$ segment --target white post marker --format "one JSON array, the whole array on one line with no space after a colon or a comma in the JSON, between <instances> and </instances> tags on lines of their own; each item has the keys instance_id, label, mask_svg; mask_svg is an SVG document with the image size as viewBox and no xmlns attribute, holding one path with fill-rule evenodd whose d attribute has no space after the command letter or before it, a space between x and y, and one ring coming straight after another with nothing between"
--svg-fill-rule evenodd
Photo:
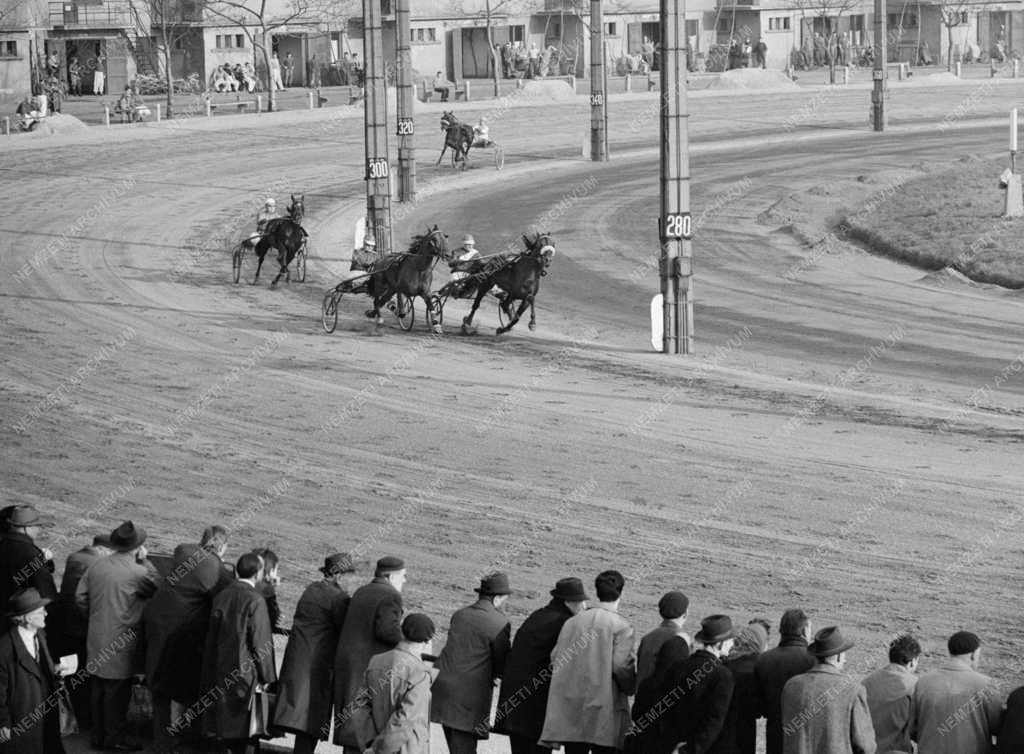
<instances>
[{"instance_id":1,"label":"white post marker","mask_svg":"<svg viewBox=\"0 0 1024 754\"><path fill-rule=\"evenodd\" d=\"M664 333L663 296L660 292L652 298L650 307L651 329L651 344L654 351L660 353L664 352Z\"/></svg>"},{"instance_id":2,"label":"white post marker","mask_svg":"<svg viewBox=\"0 0 1024 754\"><path fill-rule=\"evenodd\" d=\"M314 99L315 93L312 91L308 91L308 109L313 111L314 107Z\"/></svg>"},{"instance_id":3,"label":"white post marker","mask_svg":"<svg viewBox=\"0 0 1024 754\"><path fill-rule=\"evenodd\" d=\"M156 103L155 107L156 107L156 121L158 124L161 120L161 107L162 107L161 103Z\"/></svg>"},{"instance_id":4,"label":"white post marker","mask_svg":"<svg viewBox=\"0 0 1024 754\"><path fill-rule=\"evenodd\" d=\"M1024 194L1020 175L1016 173L1015 160L1018 144L1018 108L1012 108L1010 115L1010 171L1007 180L1004 209L1004 217L1024 217Z\"/></svg>"}]
</instances>

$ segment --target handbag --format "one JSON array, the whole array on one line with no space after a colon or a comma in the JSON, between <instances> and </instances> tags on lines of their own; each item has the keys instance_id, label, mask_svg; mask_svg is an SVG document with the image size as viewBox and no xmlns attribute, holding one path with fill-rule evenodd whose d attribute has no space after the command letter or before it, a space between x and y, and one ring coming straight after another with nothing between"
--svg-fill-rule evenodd
<instances>
[{"instance_id":1,"label":"handbag","mask_svg":"<svg viewBox=\"0 0 1024 754\"><path fill-rule=\"evenodd\" d=\"M126 718L126 722L138 726L140 730L145 726L152 723L153 717L153 707L150 689L141 681L137 680L132 686Z\"/></svg>"},{"instance_id":2,"label":"handbag","mask_svg":"<svg viewBox=\"0 0 1024 754\"><path fill-rule=\"evenodd\" d=\"M273 707L276 701L276 694L271 693L257 686L249 697L249 737L259 737L270 738L269 729Z\"/></svg>"},{"instance_id":3,"label":"handbag","mask_svg":"<svg viewBox=\"0 0 1024 754\"><path fill-rule=\"evenodd\" d=\"M56 693L59 718L60 733L61 737L65 737L77 734L79 730L77 720L66 685L61 679L57 684Z\"/></svg>"}]
</instances>

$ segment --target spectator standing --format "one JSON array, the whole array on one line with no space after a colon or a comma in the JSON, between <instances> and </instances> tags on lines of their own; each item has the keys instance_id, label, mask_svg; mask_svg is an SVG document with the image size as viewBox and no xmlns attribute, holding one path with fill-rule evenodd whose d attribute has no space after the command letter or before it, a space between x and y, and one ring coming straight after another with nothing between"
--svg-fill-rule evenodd
<instances>
[{"instance_id":1,"label":"spectator standing","mask_svg":"<svg viewBox=\"0 0 1024 754\"><path fill-rule=\"evenodd\" d=\"M181 720L171 713L174 703L190 709L199 698L205 640L209 626L213 597L218 593L222 568L220 560L197 544L181 544L174 550L172 570L142 612L145 632L145 673L153 704L154 745L158 752L172 752L179 738L192 733L192 716Z\"/></svg>"},{"instance_id":2,"label":"spectator standing","mask_svg":"<svg viewBox=\"0 0 1024 754\"><path fill-rule=\"evenodd\" d=\"M511 623L500 610L511 593L508 576L503 573L494 573L483 578L476 591L480 597L475 603L457 611L452 618L445 646L437 662L438 675L432 688L431 722L441 723L450 754L475 754L478 740L489 738L491 702L495 682L502 677L510 647Z\"/></svg>"},{"instance_id":3,"label":"spectator standing","mask_svg":"<svg viewBox=\"0 0 1024 754\"><path fill-rule=\"evenodd\" d=\"M284 90L285 86L282 79L282 68L281 63L276 52L274 52L271 59L270 66L271 79L270 84L270 88L275 91Z\"/></svg>"},{"instance_id":4,"label":"spectator standing","mask_svg":"<svg viewBox=\"0 0 1024 754\"><path fill-rule=\"evenodd\" d=\"M289 632L280 625L281 617L281 612L276 593L276 587L280 584L279 567L279 558L275 552L267 548L262 548L252 551L260 557L262 564L261 574L256 586L257 590L266 600L268 613L273 633L287 636Z\"/></svg>"},{"instance_id":5,"label":"spectator standing","mask_svg":"<svg viewBox=\"0 0 1024 754\"><path fill-rule=\"evenodd\" d=\"M0 752L7 754L63 754L58 709L52 701L57 685L55 666L48 650L44 630L46 618L45 606L52 600L41 596L34 586L17 591L6 602L6 614L10 622L9 630L0 639Z\"/></svg>"},{"instance_id":6,"label":"spectator standing","mask_svg":"<svg viewBox=\"0 0 1024 754\"><path fill-rule=\"evenodd\" d=\"M1003 711L1003 701L993 680L977 671L981 656L980 639L972 632L962 631L952 635L948 641L949 660L940 667L921 676L915 688L911 709L910 734L922 754L988 754L992 748L992 737L999 734Z\"/></svg>"},{"instance_id":7,"label":"spectator standing","mask_svg":"<svg viewBox=\"0 0 1024 754\"><path fill-rule=\"evenodd\" d=\"M760 36L755 46L755 54L756 66L762 69L766 69L767 53L767 45L763 36Z\"/></svg>"},{"instance_id":8,"label":"spectator standing","mask_svg":"<svg viewBox=\"0 0 1024 754\"><path fill-rule=\"evenodd\" d=\"M394 555L378 559L373 580L355 591L352 597L340 636L334 660L335 675L334 688L335 721L341 723L351 712L350 705L358 696L369 661L374 656L395 648L402 639L402 600L401 591L408 576L404 562ZM346 754L362 754L341 740L340 730L336 730L334 743L344 745Z\"/></svg>"},{"instance_id":9,"label":"spectator standing","mask_svg":"<svg viewBox=\"0 0 1024 754\"><path fill-rule=\"evenodd\" d=\"M72 95L80 97L82 94L82 66L77 56L72 58L68 66L68 70L70 89Z\"/></svg>"},{"instance_id":10,"label":"spectator standing","mask_svg":"<svg viewBox=\"0 0 1024 754\"><path fill-rule=\"evenodd\" d=\"M855 644L843 637L838 627L832 626L819 630L808 651L817 658L817 664L807 672L793 677L787 682L782 694L783 753L790 754L876 754L875 735L867 702L867 693L864 686L842 672L848 651Z\"/></svg>"},{"instance_id":11,"label":"spectator standing","mask_svg":"<svg viewBox=\"0 0 1024 754\"><path fill-rule=\"evenodd\" d=\"M994 754L1017 754L1024 751L1024 685L1011 692L1007 700L1005 709Z\"/></svg>"},{"instance_id":12,"label":"spectator standing","mask_svg":"<svg viewBox=\"0 0 1024 754\"><path fill-rule=\"evenodd\" d=\"M666 735L666 718L663 701L668 684L669 673L678 663L690 657L690 646L687 640L680 636L676 636L669 639L661 645L654 663L654 672L639 684L631 712L633 722L625 744L625 750L634 754L662 754L661 750L665 742L670 737Z\"/></svg>"},{"instance_id":13,"label":"spectator standing","mask_svg":"<svg viewBox=\"0 0 1024 754\"><path fill-rule=\"evenodd\" d=\"M353 703L353 711L345 722L345 734L359 751L371 751L375 754L429 754L431 689L431 673L421 657L430 651L435 628L429 617L418 612L407 616L401 625L402 638L394 649L375 655L369 662L359 694Z\"/></svg>"},{"instance_id":14,"label":"spectator standing","mask_svg":"<svg viewBox=\"0 0 1024 754\"><path fill-rule=\"evenodd\" d=\"M199 546L215 557L220 566L220 571L218 575L218 583L214 591L216 593L234 582L235 578L233 567L223 562L228 548L229 533L225 527L218 525L211 525L202 532Z\"/></svg>"},{"instance_id":15,"label":"spectator standing","mask_svg":"<svg viewBox=\"0 0 1024 754\"><path fill-rule=\"evenodd\" d=\"M628 699L636 690L636 673L632 626L617 612L625 580L618 571L611 570L600 573L594 582L599 605L570 618L563 627L552 655L552 677L541 743L563 743L567 754L607 754L622 747L630 723Z\"/></svg>"},{"instance_id":16,"label":"spectator standing","mask_svg":"<svg viewBox=\"0 0 1024 754\"><path fill-rule=\"evenodd\" d=\"M340 583L342 576L356 571L352 559L347 553L337 553L326 558L322 567L323 579L308 586L298 601L280 674L278 695L273 718L273 726L295 734L294 754L312 754L319 740L326 740L330 733L334 654L351 599L347 591Z\"/></svg>"},{"instance_id":17,"label":"spectator standing","mask_svg":"<svg viewBox=\"0 0 1024 754\"><path fill-rule=\"evenodd\" d=\"M93 61L93 95L103 95L105 91L105 70L106 58L98 51Z\"/></svg>"},{"instance_id":18,"label":"spectator standing","mask_svg":"<svg viewBox=\"0 0 1024 754\"><path fill-rule=\"evenodd\" d=\"M540 61L541 53L536 43L534 41L530 46L527 54L529 70L529 78L535 78L540 76Z\"/></svg>"},{"instance_id":19,"label":"spectator standing","mask_svg":"<svg viewBox=\"0 0 1024 754\"><path fill-rule=\"evenodd\" d=\"M778 646L757 657L754 671L758 694L760 714L766 718L766 754L782 754L782 726L781 701L783 688L790 678L810 670L815 664L815 657L808 652L808 641L811 635L811 622L801 609L790 609L784 613L780 622L780 641Z\"/></svg>"},{"instance_id":20,"label":"spectator standing","mask_svg":"<svg viewBox=\"0 0 1024 754\"><path fill-rule=\"evenodd\" d=\"M283 63L283 82L285 87L291 87L293 83L293 79L295 63L293 54L289 51L285 56Z\"/></svg>"},{"instance_id":21,"label":"spectator standing","mask_svg":"<svg viewBox=\"0 0 1024 754\"><path fill-rule=\"evenodd\" d=\"M905 634L896 638L890 645L888 652L889 664L867 676L862 682L867 692L867 700L876 737L877 751L884 753L892 751L913 752L909 729L911 705L917 681L916 673L922 648L914 637Z\"/></svg>"},{"instance_id":22,"label":"spectator standing","mask_svg":"<svg viewBox=\"0 0 1024 754\"><path fill-rule=\"evenodd\" d=\"M92 546L87 546L68 556L64 569L55 612L58 617L60 639L58 651L59 656L74 654L78 657L78 683L68 689L79 727L83 729L91 728L92 724L89 676L86 672L87 659L86 644L89 620L79 611L76 601L77 588L85 572L92 563L112 553L109 535L102 534L94 536Z\"/></svg>"},{"instance_id":23,"label":"spectator standing","mask_svg":"<svg viewBox=\"0 0 1024 754\"><path fill-rule=\"evenodd\" d=\"M757 719L760 715L757 687L754 672L757 659L767 646L767 632L761 623L752 623L738 629L735 643L724 664L733 677L733 694L725 724L715 749L716 754L755 754L757 737Z\"/></svg>"},{"instance_id":24,"label":"spectator standing","mask_svg":"<svg viewBox=\"0 0 1024 754\"><path fill-rule=\"evenodd\" d=\"M672 751L679 747L685 752L700 754L719 751L717 743L722 733L732 699L734 682L732 675L721 662L731 651L736 636L731 619L724 615L712 615L702 620L701 629L694 637L695 651L687 658L676 663L667 675L665 696L676 702L669 708L664 728L666 737L661 751Z\"/></svg>"},{"instance_id":25,"label":"spectator standing","mask_svg":"<svg viewBox=\"0 0 1024 754\"><path fill-rule=\"evenodd\" d=\"M684 593L677 591L667 592L659 601L658 608L662 621L660 625L641 639L637 652L637 684L641 684L654 673L656 656L662 645L668 640L677 636L684 638L689 646L689 636L682 630L687 618L689 601Z\"/></svg>"},{"instance_id":26,"label":"spectator standing","mask_svg":"<svg viewBox=\"0 0 1024 754\"><path fill-rule=\"evenodd\" d=\"M146 602L156 591L159 577L154 567L146 559L146 531L126 520L110 534L110 544L115 553L91 563L76 589L76 601L80 610L88 616L87 655L92 687L93 746L118 751L136 751L142 748L127 740L126 719L130 698L132 676L141 671L137 661L141 636L143 610Z\"/></svg>"},{"instance_id":27,"label":"spectator standing","mask_svg":"<svg viewBox=\"0 0 1024 754\"><path fill-rule=\"evenodd\" d=\"M559 580L550 592L552 598L547 605L533 612L517 631L507 658L499 692L494 731L509 736L512 754L550 754L550 749L538 745L543 727L550 686L551 670L551 654L556 645L560 631L567 620L584 610L587 598L581 579L569 577Z\"/></svg>"},{"instance_id":28,"label":"spectator standing","mask_svg":"<svg viewBox=\"0 0 1024 754\"><path fill-rule=\"evenodd\" d=\"M58 596L53 574L55 569L52 552L37 547L35 540L40 534L42 520L38 511L32 505L13 505L9 510L5 525L5 530L0 538L0 604L5 605L15 592L28 587L34 587L44 599L51 601Z\"/></svg>"},{"instance_id":29,"label":"spectator standing","mask_svg":"<svg viewBox=\"0 0 1024 754\"><path fill-rule=\"evenodd\" d=\"M317 58L317 54L314 52L308 63L308 75L307 80L309 88L319 88L321 84L320 64Z\"/></svg>"},{"instance_id":30,"label":"spectator standing","mask_svg":"<svg viewBox=\"0 0 1024 754\"><path fill-rule=\"evenodd\" d=\"M210 625L205 644L202 689L214 700L206 712L203 731L221 740L231 754L242 754L252 750L253 740L250 735L250 709L256 695L277 680L272 633L265 600L255 588L261 569L260 557L253 553L241 555L236 565L237 580L218 594L213 600Z\"/></svg>"}]
</instances>

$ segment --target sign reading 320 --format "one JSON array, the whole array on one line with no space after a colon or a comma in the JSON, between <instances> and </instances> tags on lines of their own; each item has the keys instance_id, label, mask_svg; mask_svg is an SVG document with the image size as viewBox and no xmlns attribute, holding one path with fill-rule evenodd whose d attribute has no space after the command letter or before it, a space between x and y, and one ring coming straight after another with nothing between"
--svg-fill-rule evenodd
<instances>
[{"instance_id":1,"label":"sign reading 320","mask_svg":"<svg viewBox=\"0 0 1024 754\"><path fill-rule=\"evenodd\" d=\"M410 136L414 135L415 130L413 117L399 117L397 123L397 135L402 136Z\"/></svg>"},{"instance_id":2,"label":"sign reading 320","mask_svg":"<svg viewBox=\"0 0 1024 754\"><path fill-rule=\"evenodd\" d=\"M692 221L691 214L687 212L685 213L670 213L665 216L664 221L665 234L666 238L690 240L692 237Z\"/></svg>"},{"instance_id":3,"label":"sign reading 320","mask_svg":"<svg viewBox=\"0 0 1024 754\"><path fill-rule=\"evenodd\" d=\"M389 164L386 158L381 158L369 158L367 161L367 177L369 180L384 179L389 177Z\"/></svg>"}]
</instances>

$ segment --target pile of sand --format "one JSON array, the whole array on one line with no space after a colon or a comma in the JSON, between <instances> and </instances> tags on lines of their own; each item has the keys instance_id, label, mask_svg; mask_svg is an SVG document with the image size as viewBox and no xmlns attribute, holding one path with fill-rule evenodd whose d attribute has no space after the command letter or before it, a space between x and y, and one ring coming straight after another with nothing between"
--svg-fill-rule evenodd
<instances>
[{"instance_id":1,"label":"pile of sand","mask_svg":"<svg viewBox=\"0 0 1024 754\"><path fill-rule=\"evenodd\" d=\"M525 82L523 88L517 91L517 95L531 100L556 101L575 100L575 95L571 86L565 80L553 80L533 79Z\"/></svg>"},{"instance_id":2,"label":"pile of sand","mask_svg":"<svg viewBox=\"0 0 1024 754\"><path fill-rule=\"evenodd\" d=\"M45 118L35 128L30 134L38 137L69 133L86 130L88 126L75 116L59 113L55 113Z\"/></svg>"},{"instance_id":3,"label":"pile of sand","mask_svg":"<svg viewBox=\"0 0 1024 754\"><path fill-rule=\"evenodd\" d=\"M710 84L709 89L795 89L798 85L783 73L779 71L751 68L743 68L724 72L715 81Z\"/></svg>"},{"instance_id":4,"label":"pile of sand","mask_svg":"<svg viewBox=\"0 0 1024 754\"><path fill-rule=\"evenodd\" d=\"M964 286L976 287L980 286L965 275L958 271L950 267L946 267L939 270L931 272L919 279L920 283L942 288L956 288Z\"/></svg>"}]
</instances>

